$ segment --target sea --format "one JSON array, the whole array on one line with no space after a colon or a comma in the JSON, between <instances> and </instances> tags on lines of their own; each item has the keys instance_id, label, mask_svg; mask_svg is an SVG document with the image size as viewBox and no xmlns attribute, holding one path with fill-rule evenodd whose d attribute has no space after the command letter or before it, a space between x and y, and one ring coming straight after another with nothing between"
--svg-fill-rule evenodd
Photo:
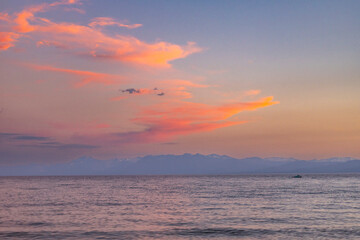
<instances>
[{"instance_id":1,"label":"sea","mask_svg":"<svg viewBox=\"0 0 360 240\"><path fill-rule=\"evenodd\" d=\"M293 178L290 174L268 175L195 176L62 176L40 177L0 177L0 239L360 239L360 174L304 174L302 178Z\"/></svg>"}]
</instances>

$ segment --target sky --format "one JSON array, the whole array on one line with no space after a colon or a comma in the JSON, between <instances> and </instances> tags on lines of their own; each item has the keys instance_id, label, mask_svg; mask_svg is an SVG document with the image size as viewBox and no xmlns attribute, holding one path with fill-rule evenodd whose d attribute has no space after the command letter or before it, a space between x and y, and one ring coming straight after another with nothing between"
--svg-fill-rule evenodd
<instances>
[{"instance_id":1,"label":"sky","mask_svg":"<svg viewBox=\"0 0 360 240\"><path fill-rule=\"evenodd\" d=\"M0 7L0 165L65 162L85 155L101 159L123 159L146 155L195 153L208 154L224 154L240 158L256 156L261 157L292 157L302 159L316 159L332 157L360 157L360 1L128 1L72 0L38 1L28 0L18 1L2 0Z\"/></svg>"}]
</instances>

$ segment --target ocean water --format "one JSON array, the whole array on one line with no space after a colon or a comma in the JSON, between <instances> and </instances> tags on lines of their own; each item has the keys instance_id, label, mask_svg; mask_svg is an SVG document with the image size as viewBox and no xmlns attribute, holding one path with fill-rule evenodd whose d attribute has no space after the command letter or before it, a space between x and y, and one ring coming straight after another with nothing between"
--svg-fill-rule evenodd
<instances>
[{"instance_id":1,"label":"ocean water","mask_svg":"<svg viewBox=\"0 0 360 240\"><path fill-rule=\"evenodd\" d=\"M294 179L289 175L251 175L229 176L93 176L61 177L0 177L0 239L360 239L360 175L323 175L305 175L300 179Z\"/></svg>"}]
</instances>

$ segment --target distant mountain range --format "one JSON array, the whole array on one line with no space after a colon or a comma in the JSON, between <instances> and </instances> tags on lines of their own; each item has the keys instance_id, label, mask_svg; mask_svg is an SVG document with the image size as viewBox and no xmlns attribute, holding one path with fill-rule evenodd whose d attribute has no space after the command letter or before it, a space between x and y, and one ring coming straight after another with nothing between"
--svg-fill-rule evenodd
<instances>
[{"instance_id":1,"label":"distant mountain range","mask_svg":"<svg viewBox=\"0 0 360 240\"><path fill-rule=\"evenodd\" d=\"M299 160L291 158L260 158L256 157L240 159L233 158L225 155L219 155L213 154L209 155L191 154L187 154L180 155L151 155L135 159L127 160L99 160L88 157L83 157L70 162L47 165L41 164L32 164L28 165L0 167L0 176L20 176L63 175L170 175L174 174L181 175L204 174L240 174L271 173L341 173L360 172L360 160L351 158L334 158L318 160Z\"/></svg>"}]
</instances>

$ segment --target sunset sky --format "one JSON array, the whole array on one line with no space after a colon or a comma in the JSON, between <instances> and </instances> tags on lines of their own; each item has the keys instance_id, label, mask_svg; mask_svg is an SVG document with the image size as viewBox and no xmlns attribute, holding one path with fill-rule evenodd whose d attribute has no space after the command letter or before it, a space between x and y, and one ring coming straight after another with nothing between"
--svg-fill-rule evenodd
<instances>
[{"instance_id":1,"label":"sunset sky","mask_svg":"<svg viewBox=\"0 0 360 240\"><path fill-rule=\"evenodd\" d=\"M301 159L336 157L360 157L360 1L141 1L91 0L21 1L1 0L0 8L0 165L27 163L65 162L83 156L90 156L100 159L129 158L151 154L215 153L239 157L293 157Z\"/></svg>"}]
</instances>

